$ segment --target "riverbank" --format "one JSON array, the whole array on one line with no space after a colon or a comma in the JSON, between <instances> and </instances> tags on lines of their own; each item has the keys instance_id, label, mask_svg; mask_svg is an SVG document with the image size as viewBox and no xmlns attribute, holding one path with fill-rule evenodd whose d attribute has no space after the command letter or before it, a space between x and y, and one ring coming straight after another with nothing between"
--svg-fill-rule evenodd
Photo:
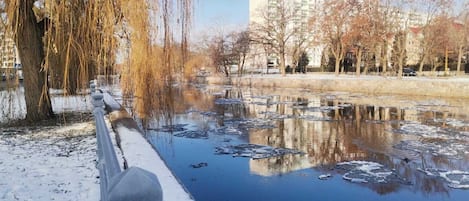
<instances>
[{"instance_id":1,"label":"riverbank","mask_svg":"<svg viewBox=\"0 0 469 201\"><path fill-rule=\"evenodd\" d=\"M363 93L377 95L400 95L423 96L458 98L469 98L469 76L443 78L435 77L403 77L401 80L396 77L372 76L362 76L358 77L351 75L342 75L336 76L332 74L313 73L311 74L288 74L285 76L278 74L266 74L246 75L242 77L234 77L228 78L220 76L213 76L207 77L208 84L227 84L231 83L237 85L255 87L288 88L300 88L321 91L337 91Z\"/></svg>"}]
</instances>

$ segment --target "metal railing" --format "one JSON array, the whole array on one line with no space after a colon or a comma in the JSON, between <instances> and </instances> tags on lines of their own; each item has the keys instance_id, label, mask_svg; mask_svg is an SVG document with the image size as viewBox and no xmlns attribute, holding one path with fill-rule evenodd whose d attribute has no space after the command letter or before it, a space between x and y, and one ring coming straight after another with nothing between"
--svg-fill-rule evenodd
<instances>
[{"instance_id":1,"label":"metal railing","mask_svg":"<svg viewBox=\"0 0 469 201\"><path fill-rule=\"evenodd\" d=\"M93 112L95 120L97 144L98 165L97 165L100 175L100 187L101 201L132 201L136 200L141 201L159 201L163 200L162 189L157 177L153 173L137 167L131 167L123 171L121 170L109 133L109 131L104 120L104 116L105 112L104 107L103 94L96 91L96 84L92 81L90 84L92 103L94 107Z\"/></svg>"}]
</instances>

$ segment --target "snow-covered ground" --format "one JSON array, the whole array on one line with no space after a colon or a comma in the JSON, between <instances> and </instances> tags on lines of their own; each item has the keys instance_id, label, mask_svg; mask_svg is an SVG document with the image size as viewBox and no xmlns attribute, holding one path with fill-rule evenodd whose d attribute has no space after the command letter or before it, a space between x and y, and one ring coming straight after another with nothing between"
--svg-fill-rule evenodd
<instances>
[{"instance_id":1,"label":"snow-covered ground","mask_svg":"<svg viewBox=\"0 0 469 201\"><path fill-rule=\"evenodd\" d=\"M82 123L70 123L64 126L43 127L39 128L30 127L12 128L0 128L0 201L7 201L18 200L23 201L51 201L49 200L71 201L84 200L88 201L99 200L99 173L96 167L96 141L94 127L94 123L91 121Z\"/></svg>"}]
</instances>

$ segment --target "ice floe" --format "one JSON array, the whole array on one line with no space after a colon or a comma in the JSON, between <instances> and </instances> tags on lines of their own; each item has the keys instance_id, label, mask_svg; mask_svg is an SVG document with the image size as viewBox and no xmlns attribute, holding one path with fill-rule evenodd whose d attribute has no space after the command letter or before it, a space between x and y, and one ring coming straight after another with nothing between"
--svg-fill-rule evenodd
<instances>
[{"instance_id":1,"label":"ice floe","mask_svg":"<svg viewBox=\"0 0 469 201\"><path fill-rule=\"evenodd\" d=\"M456 140L428 140L424 141L412 140L408 140L406 141L402 141L392 147L397 149L410 151L421 154L430 154L434 156L444 156L457 159L461 159L465 157L469 152L469 144Z\"/></svg>"},{"instance_id":2,"label":"ice floe","mask_svg":"<svg viewBox=\"0 0 469 201\"><path fill-rule=\"evenodd\" d=\"M345 180L355 183L394 183L409 184L410 182L403 178L397 175L395 172L384 167L384 165L375 162L365 161L350 161L348 162L342 162L337 164L336 167L339 169L347 171L342 177Z\"/></svg>"},{"instance_id":3,"label":"ice floe","mask_svg":"<svg viewBox=\"0 0 469 201\"><path fill-rule=\"evenodd\" d=\"M202 131L196 130L198 131L190 130L186 130L188 131L179 132L174 134L174 136L179 137L189 138L196 139L207 139L208 137L208 133L206 131Z\"/></svg>"},{"instance_id":4,"label":"ice floe","mask_svg":"<svg viewBox=\"0 0 469 201\"><path fill-rule=\"evenodd\" d=\"M226 155L231 155L234 157L246 157L254 159L259 159L279 156L289 154L303 154L303 152L292 149L282 148L275 148L270 146L254 144L242 144L238 145L232 145L216 147L215 150L215 154Z\"/></svg>"},{"instance_id":5,"label":"ice floe","mask_svg":"<svg viewBox=\"0 0 469 201\"><path fill-rule=\"evenodd\" d=\"M423 169L419 168L418 170L424 173L428 176L437 177L441 178L447 182L448 187L458 189L469 189L469 172L465 171L453 170L449 170L451 171L438 169L429 168Z\"/></svg>"},{"instance_id":6,"label":"ice floe","mask_svg":"<svg viewBox=\"0 0 469 201\"><path fill-rule=\"evenodd\" d=\"M408 122L410 123L403 124L399 129L395 129L396 134L397 133L409 135L414 135L429 138L454 139L462 139L469 140L469 135L465 132L454 129L448 128L437 127L437 126L426 125L414 122Z\"/></svg>"},{"instance_id":7,"label":"ice floe","mask_svg":"<svg viewBox=\"0 0 469 201\"><path fill-rule=\"evenodd\" d=\"M210 131L220 135L242 135L246 133L238 128L233 126L225 126L218 128L217 128Z\"/></svg>"},{"instance_id":8,"label":"ice floe","mask_svg":"<svg viewBox=\"0 0 469 201\"><path fill-rule=\"evenodd\" d=\"M226 123L230 123L233 125L235 125L240 128L247 129L267 129L276 128L275 123L274 125L274 120L266 119L244 119L242 120L234 120L230 122L228 121L224 122Z\"/></svg>"},{"instance_id":9,"label":"ice floe","mask_svg":"<svg viewBox=\"0 0 469 201\"><path fill-rule=\"evenodd\" d=\"M324 175L320 175L319 174L318 179L323 180L327 180L331 178L333 176L330 174L322 174Z\"/></svg>"},{"instance_id":10,"label":"ice floe","mask_svg":"<svg viewBox=\"0 0 469 201\"><path fill-rule=\"evenodd\" d=\"M241 99L233 99L222 98L215 100L215 104L220 105L224 105L239 104L243 104L243 100Z\"/></svg>"},{"instance_id":11,"label":"ice floe","mask_svg":"<svg viewBox=\"0 0 469 201\"><path fill-rule=\"evenodd\" d=\"M457 128L464 127L469 127L469 122L458 119L449 118L447 119L438 119L434 121L439 122L443 122L450 126Z\"/></svg>"}]
</instances>

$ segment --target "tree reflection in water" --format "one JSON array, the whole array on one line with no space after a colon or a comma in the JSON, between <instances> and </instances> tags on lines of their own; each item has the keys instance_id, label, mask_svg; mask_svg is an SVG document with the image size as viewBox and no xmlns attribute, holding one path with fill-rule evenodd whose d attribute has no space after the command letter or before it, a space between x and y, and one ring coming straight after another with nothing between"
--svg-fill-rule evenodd
<instances>
[{"instance_id":1,"label":"tree reflection in water","mask_svg":"<svg viewBox=\"0 0 469 201\"><path fill-rule=\"evenodd\" d=\"M421 192L425 194L448 194L450 189L441 178L427 176L418 169L433 168L468 171L469 159L466 155L456 158L433 154L396 148L395 145L403 141L418 141L423 143L427 140L436 140L410 134L402 134L398 132L402 125L410 123L436 126L443 129L450 129L448 133L460 133L468 130L469 124L465 113L467 109L467 102L453 102L449 100L443 105L425 105L424 103L432 100L401 97L387 97L383 99L354 94L301 92L293 92L289 90L286 95L276 91L230 88L224 89L222 94L219 89L208 88L201 90L190 88L182 91L177 98L176 112L181 114L189 110L202 112L215 111L216 127L220 128L229 125L245 130L239 137L248 143L300 150L306 155L289 155L249 161L250 170L252 174L267 176L287 174L293 171L312 168L321 172L335 174L342 173L334 166L340 162L358 160L378 162L412 183L366 184L361 184L380 194L386 194L397 191L405 186L415 192ZM253 127L242 128L233 121L259 120L273 122L274 127L258 128ZM217 98L230 99L242 99L241 103L214 104ZM458 126L447 125L450 120L464 123ZM461 139L463 144L468 144L469 135Z\"/></svg>"}]
</instances>

